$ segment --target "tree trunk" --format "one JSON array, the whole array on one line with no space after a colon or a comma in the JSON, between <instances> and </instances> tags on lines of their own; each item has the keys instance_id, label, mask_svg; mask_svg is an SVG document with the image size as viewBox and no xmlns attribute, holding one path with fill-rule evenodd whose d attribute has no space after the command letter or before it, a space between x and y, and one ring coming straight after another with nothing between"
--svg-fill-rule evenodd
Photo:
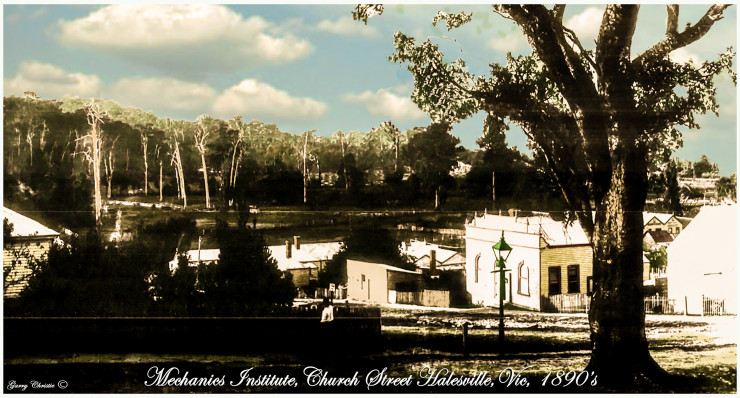
<instances>
[{"instance_id":1,"label":"tree trunk","mask_svg":"<svg viewBox=\"0 0 740 398\"><path fill-rule=\"evenodd\" d=\"M495 208L496 197L495 192L495 171L492 171L492 177L491 175L492 181L492 205L493 207L491 208Z\"/></svg>"},{"instance_id":2,"label":"tree trunk","mask_svg":"<svg viewBox=\"0 0 740 398\"><path fill-rule=\"evenodd\" d=\"M307 203L307 168L306 164L307 150L308 132L306 132L305 135L304 147L303 152L303 204Z\"/></svg>"},{"instance_id":3,"label":"tree trunk","mask_svg":"<svg viewBox=\"0 0 740 398\"><path fill-rule=\"evenodd\" d=\"M100 168L100 138L96 127L93 127L92 139L93 165L94 195L96 225L99 225L101 221L102 203L100 181L101 177Z\"/></svg>"},{"instance_id":4,"label":"tree trunk","mask_svg":"<svg viewBox=\"0 0 740 398\"><path fill-rule=\"evenodd\" d=\"M145 171L144 176L144 192L145 196L148 196L148 161L147 156L148 140L145 135L142 135L143 158Z\"/></svg>"},{"instance_id":5,"label":"tree trunk","mask_svg":"<svg viewBox=\"0 0 740 398\"><path fill-rule=\"evenodd\" d=\"M175 172L177 191L177 195L178 199L181 199L182 198L182 194L180 180L179 170L175 164Z\"/></svg>"},{"instance_id":6,"label":"tree trunk","mask_svg":"<svg viewBox=\"0 0 740 398\"><path fill-rule=\"evenodd\" d=\"M162 202L163 200L163 177L162 162L160 159L160 163L159 182L159 201Z\"/></svg>"},{"instance_id":7,"label":"tree trunk","mask_svg":"<svg viewBox=\"0 0 740 398\"><path fill-rule=\"evenodd\" d=\"M589 314L589 322L591 333L592 355L587 370L593 371L598 375L600 383L615 385L634 382L634 375L642 374L652 378L665 374L650 355L645 334L645 316L642 287L643 283L642 242L643 220L642 216L647 190L647 173L645 157L639 150L632 150L619 162L615 164L611 180L611 187L602 203L597 204L593 240L593 269L594 287Z\"/></svg>"},{"instance_id":8,"label":"tree trunk","mask_svg":"<svg viewBox=\"0 0 740 398\"><path fill-rule=\"evenodd\" d=\"M205 151L201 151L201 158L202 162L203 174L205 189L205 202L206 208L210 208L210 199L208 181L206 164L205 155Z\"/></svg>"}]
</instances>

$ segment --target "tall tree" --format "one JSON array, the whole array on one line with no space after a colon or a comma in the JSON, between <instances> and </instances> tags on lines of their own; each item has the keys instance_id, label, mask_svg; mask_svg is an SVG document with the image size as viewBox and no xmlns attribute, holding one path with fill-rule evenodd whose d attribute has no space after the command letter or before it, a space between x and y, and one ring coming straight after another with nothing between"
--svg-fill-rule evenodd
<instances>
[{"instance_id":1,"label":"tall tree","mask_svg":"<svg viewBox=\"0 0 740 398\"><path fill-rule=\"evenodd\" d=\"M205 199L205 204L206 208L210 208L210 197L208 179L208 174L206 160L206 155L208 138L211 134L211 130L215 127L218 128L219 121L206 115L203 115L198 117L193 133L193 137L195 142L195 146L200 154L204 181Z\"/></svg>"},{"instance_id":2,"label":"tall tree","mask_svg":"<svg viewBox=\"0 0 740 398\"><path fill-rule=\"evenodd\" d=\"M416 40L400 32L395 32L393 61L405 64L415 79L414 102L436 121L457 122L481 110L496 118L518 124L527 136L534 151L544 157L566 200L592 243L593 253L594 288L589 313L592 353L588 369L598 373L600 381L629 382L639 375L656 378L666 375L650 355L646 338L642 290L642 219L647 189L647 161L651 151L677 141L681 134L675 126L698 127L694 117L696 113L718 112L713 77L725 70L736 80L730 64L735 52L728 50L716 60L700 64L672 62L670 53L702 38L722 16L728 5L712 5L698 22L679 30L679 5L667 5L666 37L634 58L631 48L640 7L636 5L606 5L593 51L586 51L575 33L562 23L566 5L493 5L493 11L519 26L533 49L533 55L508 57L506 66L491 63L491 77L473 77L462 60L446 62L438 48L429 40L417 45ZM433 22L446 21L448 31L471 21L472 15L439 13ZM354 13L355 18L366 21L370 15L383 12L377 5L359 5Z\"/></svg>"},{"instance_id":3,"label":"tall tree","mask_svg":"<svg viewBox=\"0 0 740 398\"><path fill-rule=\"evenodd\" d=\"M89 101L84 107L90 129L89 134L79 138L84 148L82 152L88 161L93 171L94 197L94 204L96 224L100 224L102 212L101 181L101 149L103 138L102 125L108 116L107 112L103 111L98 103L94 101Z\"/></svg>"},{"instance_id":4,"label":"tall tree","mask_svg":"<svg viewBox=\"0 0 740 398\"><path fill-rule=\"evenodd\" d=\"M435 209L439 209L440 201L440 191L445 180L449 178L449 174L456 161L456 147L459 143L459 139L449 134L452 125L444 123L434 123L427 128L425 132L413 136L409 141L408 149L413 171L421 180L423 189L435 196Z\"/></svg>"},{"instance_id":5,"label":"tall tree","mask_svg":"<svg viewBox=\"0 0 740 398\"><path fill-rule=\"evenodd\" d=\"M144 168L144 193L146 197L148 194L148 159L147 155L148 151L148 143L149 137L148 137L146 129L141 129L140 132L141 145L143 154Z\"/></svg>"}]
</instances>

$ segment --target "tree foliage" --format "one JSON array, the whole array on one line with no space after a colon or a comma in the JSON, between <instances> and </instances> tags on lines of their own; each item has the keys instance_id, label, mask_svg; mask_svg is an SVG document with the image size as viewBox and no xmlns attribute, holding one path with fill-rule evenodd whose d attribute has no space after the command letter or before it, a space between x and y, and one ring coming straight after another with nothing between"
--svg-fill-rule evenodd
<instances>
[{"instance_id":1,"label":"tree foliage","mask_svg":"<svg viewBox=\"0 0 740 398\"><path fill-rule=\"evenodd\" d=\"M731 66L735 53L730 48L715 60L699 64L674 62L669 53L701 39L722 16L728 5L711 5L702 18L680 31L678 27L679 5L667 5L666 37L637 56L632 56L631 47L640 9L639 5L606 5L593 51L585 50L574 32L563 24L565 5L493 5L493 12L512 21L520 28L533 50L531 55L508 56L506 64L491 63L489 76L476 76L469 72L463 60L446 61L438 46L429 39L421 43L399 31L394 34L394 52L389 59L405 66L414 78L413 101L437 123L455 123L480 111L497 120L496 124L516 123L524 132L535 155L542 158L556 181L570 210L574 213L592 243L593 249L594 288L589 314L592 349L589 369L598 372L600 380L617 384L633 381L636 374L657 378L666 375L650 356L646 339L642 298L642 218L648 187L648 160L663 157L681 143L680 126L697 129L696 115L708 112L718 113L714 77L725 71L735 83L736 76ZM355 19L368 21L363 9L380 14L383 7L367 7L355 9Z\"/></svg>"}]
</instances>

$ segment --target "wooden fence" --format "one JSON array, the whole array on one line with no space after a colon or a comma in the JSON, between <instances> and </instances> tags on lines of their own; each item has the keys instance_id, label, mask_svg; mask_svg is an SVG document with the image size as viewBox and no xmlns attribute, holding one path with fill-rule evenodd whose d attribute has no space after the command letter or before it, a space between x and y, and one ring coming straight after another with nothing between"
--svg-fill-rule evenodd
<instances>
[{"instance_id":1,"label":"wooden fence","mask_svg":"<svg viewBox=\"0 0 740 398\"><path fill-rule=\"evenodd\" d=\"M725 307L725 299L714 299L707 297L703 296L703 305L702 307L703 311L703 315L727 315Z\"/></svg>"},{"instance_id":2,"label":"wooden fence","mask_svg":"<svg viewBox=\"0 0 740 398\"><path fill-rule=\"evenodd\" d=\"M561 294L542 298L542 311L545 312L574 313L587 313L590 299L586 294Z\"/></svg>"},{"instance_id":3,"label":"wooden fence","mask_svg":"<svg viewBox=\"0 0 740 398\"><path fill-rule=\"evenodd\" d=\"M683 305L679 305L676 299L670 299L666 296L656 294L653 296L644 297L644 308L646 314L676 314L683 313Z\"/></svg>"},{"instance_id":4,"label":"wooden fence","mask_svg":"<svg viewBox=\"0 0 740 398\"><path fill-rule=\"evenodd\" d=\"M428 290L426 289L422 291L405 292L397 291L395 303L402 304L407 304L437 307L450 307L450 292L441 290Z\"/></svg>"}]
</instances>

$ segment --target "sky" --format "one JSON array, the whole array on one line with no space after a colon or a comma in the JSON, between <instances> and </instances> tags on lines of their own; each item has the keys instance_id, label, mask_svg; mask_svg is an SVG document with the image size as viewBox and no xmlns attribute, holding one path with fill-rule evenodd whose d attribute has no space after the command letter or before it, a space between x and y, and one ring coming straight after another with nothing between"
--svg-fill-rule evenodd
<instances>
[{"instance_id":1,"label":"sky","mask_svg":"<svg viewBox=\"0 0 740 398\"><path fill-rule=\"evenodd\" d=\"M240 114L244 119L276 124L281 130L297 134L316 128L316 134L328 136L335 132L368 131L389 119L402 130L430 124L429 118L412 103L413 77L405 68L386 59L393 53L393 33L397 31L439 44L447 59L463 58L472 73L486 76L490 62L505 63L507 53L528 54L532 51L520 30L510 21L492 12L489 5L387 5L383 15L370 18L367 25L352 20L352 5L214 5L147 5L143 4L77 5L3 5L3 96L33 91L43 99L61 99L66 95L101 98L153 112L156 116L192 120L204 113L227 120ZM674 154L681 159L698 161L703 153L719 166L721 175L729 175L737 169L736 105L737 89L726 74L718 77L719 118L713 114L697 117L702 129L684 133L684 146ZM703 39L670 55L679 62L712 60L729 47L737 48L736 6L732 6ZM642 5L632 48L633 58L664 37L666 14L665 5ZM604 5L568 5L564 24L574 30L586 48L593 48ZM481 134L484 115L480 113L456 125L452 131L468 149L476 149L475 141ZM448 12L473 11L473 21L449 33L442 24L432 27L432 19L439 9ZM709 5L681 5L680 26L697 22ZM526 152L526 138L514 127L507 136L508 144Z\"/></svg>"}]
</instances>

